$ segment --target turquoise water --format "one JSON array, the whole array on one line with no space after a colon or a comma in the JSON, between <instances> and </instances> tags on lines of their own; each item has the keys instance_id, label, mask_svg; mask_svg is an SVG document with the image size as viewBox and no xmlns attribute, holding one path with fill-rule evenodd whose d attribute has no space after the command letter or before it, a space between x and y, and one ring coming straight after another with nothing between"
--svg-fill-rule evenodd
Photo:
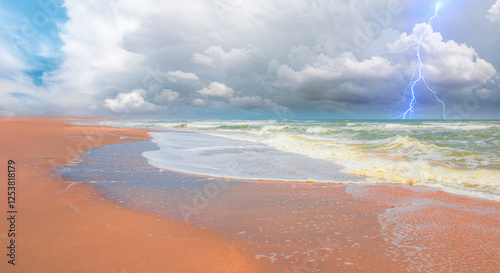
<instances>
[{"instance_id":1,"label":"turquoise water","mask_svg":"<svg viewBox=\"0 0 500 273\"><path fill-rule=\"evenodd\" d=\"M123 121L102 121L102 125L156 129L160 131L168 130L197 132L197 137L174 137L167 132L152 133L153 140L161 149L157 152L150 152L143 154L157 167L190 173L246 179L287 180L306 180L318 182L391 183L419 184L436 187L449 191L500 201L500 120L454 121L416 120L372 120L368 121L352 120L127 120ZM293 157L295 161L292 169L303 169L297 176L285 166ZM184 156L169 157L171 153ZM301 155L301 160L290 155ZM337 170L345 175L336 175ZM262 162L258 166L254 162Z\"/></svg>"}]
</instances>

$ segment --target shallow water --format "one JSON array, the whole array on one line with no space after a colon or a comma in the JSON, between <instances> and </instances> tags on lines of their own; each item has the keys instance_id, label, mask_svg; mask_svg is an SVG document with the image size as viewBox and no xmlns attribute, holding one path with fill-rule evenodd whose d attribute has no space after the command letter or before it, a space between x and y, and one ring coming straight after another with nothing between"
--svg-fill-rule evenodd
<instances>
[{"instance_id":1,"label":"shallow water","mask_svg":"<svg viewBox=\"0 0 500 273\"><path fill-rule=\"evenodd\" d=\"M148 164L142 152L159 149L152 141L138 141L104 146L92 149L85 153L79 163L66 166L58 170L59 174L78 182L89 183L100 189L104 196L119 205L173 219L222 233L236 242L243 242L249 252L255 255L255 259L275 266L275 271L330 272L336 268L341 272L403 272L448 270L452 272L465 267L476 270L500 269L491 258L500 255L499 226L499 210L496 202L480 202L471 198L456 199L438 194L439 190L427 187L398 185L386 186L351 184L257 182L233 181L166 171ZM461 245L450 245L450 240L455 240Z\"/></svg>"},{"instance_id":2,"label":"shallow water","mask_svg":"<svg viewBox=\"0 0 500 273\"><path fill-rule=\"evenodd\" d=\"M291 120L130 120L126 121L105 121L100 123L105 125L170 130L170 133L160 132L150 134L161 149L145 153L151 164L162 168L189 173L235 178L304 181L308 179L320 182L351 182L420 184L440 188L451 192L500 201L500 121L417 121L381 120L377 121L321 120L298 121ZM181 135L187 131L199 133Z\"/></svg>"},{"instance_id":3,"label":"shallow water","mask_svg":"<svg viewBox=\"0 0 500 273\"><path fill-rule=\"evenodd\" d=\"M223 233L237 241L244 242L257 259L276 266L280 271L303 267L302 262L319 251L330 263L322 263L319 268L331 268L334 262L335 268L350 267L355 264L361 268L359 256L369 257L373 255L371 248L362 249L355 238L365 236L365 243L369 245L383 243L382 237L376 235L377 226L362 224L370 220L376 224L378 214L384 211L382 206L361 208L355 204L359 202L345 193L345 186L339 184L260 182L235 181L190 175L168 171L163 171L148 164L147 159L141 156L143 151L158 149L151 141L138 141L104 146L92 149L85 153L79 163L66 166L58 169L58 174L75 181L89 183L101 190L104 196L119 205L169 218ZM333 258L332 250L344 252L343 258L338 255Z\"/></svg>"}]
</instances>

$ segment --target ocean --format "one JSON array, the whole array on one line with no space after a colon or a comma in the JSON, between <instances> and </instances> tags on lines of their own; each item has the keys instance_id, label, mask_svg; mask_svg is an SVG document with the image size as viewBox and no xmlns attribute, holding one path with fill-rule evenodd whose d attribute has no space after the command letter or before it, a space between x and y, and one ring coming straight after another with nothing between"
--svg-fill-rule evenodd
<instances>
[{"instance_id":1,"label":"ocean","mask_svg":"<svg viewBox=\"0 0 500 273\"><path fill-rule=\"evenodd\" d=\"M436 187L448 192L493 200L500 201L500 120L450 121L428 120L236 120L107 120L96 122L101 125L129 128L145 128L157 131L151 134L153 142L161 149L142 153L151 165L165 169L192 174L234 179L314 182L321 183L398 183Z\"/></svg>"}]
</instances>

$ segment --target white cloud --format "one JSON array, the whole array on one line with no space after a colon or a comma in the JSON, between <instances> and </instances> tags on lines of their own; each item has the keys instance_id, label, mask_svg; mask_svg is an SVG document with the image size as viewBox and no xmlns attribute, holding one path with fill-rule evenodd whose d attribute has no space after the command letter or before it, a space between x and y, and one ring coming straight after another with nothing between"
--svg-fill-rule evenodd
<instances>
[{"instance_id":1,"label":"white cloud","mask_svg":"<svg viewBox=\"0 0 500 273\"><path fill-rule=\"evenodd\" d=\"M491 96L493 92L494 91L487 89L483 88L477 91L476 92L477 95L479 99L484 100L485 100L491 97Z\"/></svg>"},{"instance_id":2,"label":"white cloud","mask_svg":"<svg viewBox=\"0 0 500 273\"><path fill-rule=\"evenodd\" d=\"M194 52L192 60L195 63L217 68L229 73L241 73L246 72L253 68L256 63L264 59L265 55L261 50L254 47L244 48L232 48L229 52L225 52L220 46L211 46L202 54Z\"/></svg>"},{"instance_id":3,"label":"white cloud","mask_svg":"<svg viewBox=\"0 0 500 273\"><path fill-rule=\"evenodd\" d=\"M12 117L16 114L15 113L7 110L0 110L0 117Z\"/></svg>"},{"instance_id":4,"label":"white cloud","mask_svg":"<svg viewBox=\"0 0 500 273\"><path fill-rule=\"evenodd\" d=\"M160 93L156 95L154 99L154 103L162 105L165 105L175 101L178 101L179 99L179 92L174 91L167 89L165 89Z\"/></svg>"},{"instance_id":5,"label":"white cloud","mask_svg":"<svg viewBox=\"0 0 500 273\"><path fill-rule=\"evenodd\" d=\"M331 100L353 102L364 102L378 96L384 96L387 91L383 89L388 80L393 79L397 73L396 67L386 59L381 57L375 57L365 60L360 61L351 53L342 53L338 58L332 58L322 54L318 55L313 65L307 65L304 69L296 71L287 65L281 65L276 71L278 79L276 85L297 90L301 96L308 100ZM378 93L382 90L382 94Z\"/></svg>"},{"instance_id":6,"label":"white cloud","mask_svg":"<svg viewBox=\"0 0 500 273\"><path fill-rule=\"evenodd\" d=\"M107 99L104 101L105 107L106 107L114 112L144 112L151 111L155 109L155 105L151 103L145 101L142 95L147 91L141 89L137 89L129 93L119 93L115 99Z\"/></svg>"},{"instance_id":7,"label":"white cloud","mask_svg":"<svg viewBox=\"0 0 500 273\"><path fill-rule=\"evenodd\" d=\"M199 106L204 106L206 103L203 99L197 98L195 99L191 102L192 105Z\"/></svg>"},{"instance_id":8,"label":"white cloud","mask_svg":"<svg viewBox=\"0 0 500 273\"><path fill-rule=\"evenodd\" d=\"M389 46L390 50L398 51L415 45L421 35L425 34L422 39L421 46L421 54L424 61L424 72L430 82L435 86L451 92L470 92L472 88L479 86L485 83L497 74L496 70L491 64L480 58L474 49L465 44L459 44L452 40L444 42L442 35L438 32L433 32L432 27L427 24L419 24L414 27L412 34L403 33L398 40ZM406 73L409 77L413 75L416 63L415 53L415 49L409 49L404 53L406 58L400 65L407 68Z\"/></svg>"},{"instance_id":9,"label":"white cloud","mask_svg":"<svg viewBox=\"0 0 500 273\"><path fill-rule=\"evenodd\" d=\"M464 95L470 94L473 90L492 79L497 73L493 65L480 58L474 48L463 44L458 44L452 40L444 42L440 33L434 32L428 24L419 24L414 27L412 34L402 33L395 41L388 45L389 50L394 52L359 60L351 52L346 52L337 57L331 57L324 54L317 54L313 62L314 51L305 46L293 47L288 55L288 63L280 65L276 60L269 62L268 73L274 74L276 78L271 84L284 90L292 90L304 101L317 101L322 104L328 101L330 106L339 109L346 109L353 105L374 105L372 107L385 107L401 99L401 95L406 86L405 81L401 81L401 75L406 75L408 80L413 76L417 63L415 48L420 36L425 34L422 39L420 48L425 76L429 79L429 83L436 87L442 98L452 100L463 99Z\"/></svg>"},{"instance_id":10,"label":"white cloud","mask_svg":"<svg viewBox=\"0 0 500 273\"><path fill-rule=\"evenodd\" d=\"M195 81L199 80L199 78L196 74L192 73L185 72L177 70L178 71L171 71L167 72L167 76L170 81L174 82L183 81L181 80L190 81Z\"/></svg>"},{"instance_id":11,"label":"white cloud","mask_svg":"<svg viewBox=\"0 0 500 273\"><path fill-rule=\"evenodd\" d=\"M100 4L93 1L75 1L69 0L64 2L69 20L60 25L60 31L59 36L63 44L59 49L62 58L61 63L55 70L46 72L43 77L46 85L44 95L47 101L53 101L62 111L75 113L79 115L94 115L94 111L89 111L91 105L96 104L102 105L104 98L108 97L105 90L112 87L126 93L137 88L146 72L143 55L124 49L124 37L137 29L140 25L140 10L130 12L131 6L126 6L124 1L116 0ZM94 98L99 96L99 102Z\"/></svg>"},{"instance_id":12,"label":"white cloud","mask_svg":"<svg viewBox=\"0 0 500 273\"><path fill-rule=\"evenodd\" d=\"M23 46L15 45L6 29L22 28L22 24L13 23L4 16L0 29L0 61L0 107L18 115L41 114L108 115L109 111L99 112L103 105L118 110L138 87L147 91L140 94L144 105L169 105L168 110L182 114L203 117L219 104L218 110L231 112L240 109L250 109L260 103L265 106L276 102L295 111L304 109L313 112L326 104L345 107L357 104L366 109L380 109L379 114L391 108L392 99L399 99L405 87L405 81L400 81L402 75L411 76L415 58L413 53L374 55L396 40L403 44L415 40L415 34L408 33L405 41L400 31L425 18L425 14L414 13L415 1L401 1L402 13L392 14L386 25L380 22L380 17L388 8L388 0L317 0L313 1L291 0L287 2L261 0L249 1L215 0L167 1L144 0L140 2L127 0L113 0L104 2L65 0L68 20L60 23L61 48L51 41L42 40L29 52L48 57L57 55L61 62L52 70L46 70L43 77L46 86L35 86L26 71L33 71L34 62L23 60ZM493 64L498 67L500 59L494 53L493 26L482 26L487 6L470 1L453 10L454 14L463 19L443 28L445 37L457 37L468 45L443 40L439 33L429 33L422 48L426 62L426 74L443 95L460 94L474 90L494 72ZM499 1L490 9L489 18L493 21L499 21ZM356 46L356 37L363 34L371 41L366 47ZM12 96L11 92L22 92L34 97L30 101ZM373 23L384 25L375 35L368 33ZM493 91L490 100L495 100L499 89L484 85ZM426 7L435 4L425 0L418 6ZM159 68L152 75L146 67ZM192 103L208 107L191 107ZM99 109L90 109L91 105L99 105ZM199 83L206 83L206 88L199 87ZM340 54L347 49L353 53ZM126 97L120 100L119 93ZM470 35L474 31L480 34Z\"/></svg>"},{"instance_id":13,"label":"white cloud","mask_svg":"<svg viewBox=\"0 0 500 273\"><path fill-rule=\"evenodd\" d=\"M200 90L196 92L204 96L216 97L225 98L230 98L234 95L234 90L231 88L226 86L225 84L217 82L212 82L207 89L207 87L206 87L201 90Z\"/></svg>"},{"instance_id":14,"label":"white cloud","mask_svg":"<svg viewBox=\"0 0 500 273\"><path fill-rule=\"evenodd\" d=\"M1 40L0 41L0 59L2 60L0 63L0 70L2 73L18 73L29 68L29 67L20 60L20 56L19 56L13 52L12 51L8 46L4 45L3 44Z\"/></svg>"},{"instance_id":15,"label":"white cloud","mask_svg":"<svg viewBox=\"0 0 500 273\"><path fill-rule=\"evenodd\" d=\"M303 69L305 65L309 65L315 62L318 54L316 51L307 46L300 44L300 45L292 47L287 57L288 57L288 64L291 68L298 69Z\"/></svg>"},{"instance_id":16,"label":"white cloud","mask_svg":"<svg viewBox=\"0 0 500 273\"><path fill-rule=\"evenodd\" d=\"M489 13L487 17L491 20L489 21L495 22L500 21L500 0L496 0L498 1L489 9L488 13Z\"/></svg>"},{"instance_id":17,"label":"white cloud","mask_svg":"<svg viewBox=\"0 0 500 273\"><path fill-rule=\"evenodd\" d=\"M41 89L34 85L33 80L24 72L33 68L24 57L21 50L17 50L11 47L1 34L1 25L0 27L0 87L0 109L3 109L0 116L9 116L13 113L20 115L38 115L47 113L46 106L40 96L44 94ZM2 14L0 9L0 15Z\"/></svg>"}]
</instances>

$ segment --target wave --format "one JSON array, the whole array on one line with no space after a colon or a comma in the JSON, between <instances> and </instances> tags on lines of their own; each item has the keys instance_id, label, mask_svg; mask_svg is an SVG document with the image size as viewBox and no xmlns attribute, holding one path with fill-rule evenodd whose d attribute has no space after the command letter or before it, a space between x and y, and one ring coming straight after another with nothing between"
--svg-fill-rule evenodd
<instances>
[{"instance_id":1,"label":"wave","mask_svg":"<svg viewBox=\"0 0 500 273\"><path fill-rule=\"evenodd\" d=\"M315 181L354 181L354 175L373 182L393 183L422 184L468 192L489 195L493 199L498 198L500 186L500 121L494 121L365 121L336 121L252 120L187 120L151 121L121 121L118 126L129 126L204 132L205 136L193 141L203 144L206 148L185 149L178 153L187 155L182 159L190 164L182 166L178 164L170 169L190 172L197 163L204 167L195 173L246 179L274 179L303 181L316 175ZM250 143L261 145L259 149L253 148L251 153L243 147L230 148L208 141L212 138L206 136L222 137L221 143L230 139ZM250 174L243 172L228 175L214 172L214 170L226 168L220 162L224 162L222 158L235 165L240 164L240 169L259 170ZM188 158L197 159L200 154L191 154L202 149L206 153L219 153L220 161L218 166L210 165L217 162L200 163ZM292 156L300 155L302 163L291 169L284 169L278 165L285 166ZM260 165L242 163L241 158L249 159L254 158ZM185 141L178 143L179 148L191 146ZM334 172L330 174L324 170L333 165ZM347 179L338 174L340 170L351 178ZM321 160L322 167L318 167L318 162L310 159ZM307 170L305 174L293 171ZM325 161L332 165L322 165Z\"/></svg>"},{"instance_id":2,"label":"wave","mask_svg":"<svg viewBox=\"0 0 500 273\"><path fill-rule=\"evenodd\" d=\"M454 164L446 160L446 154L454 150L447 147L441 147L423 142L408 136L398 136L387 139L371 147L376 149L367 149L361 144L356 145L340 144L333 141L302 136L279 135L263 142L270 146L290 152L305 155L309 157L328 160L335 162L344 167L343 171L349 174L367 177L369 181L386 183L399 182L407 184L415 184L419 183L441 187L465 187L471 190L489 193L494 200L499 198L495 193L500 186L500 169L474 169L474 163L469 166L458 161ZM468 169L457 169L452 167L471 167Z\"/></svg>"},{"instance_id":3,"label":"wave","mask_svg":"<svg viewBox=\"0 0 500 273\"><path fill-rule=\"evenodd\" d=\"M224 178L251 180L296 181L337 182L362 182L364 178L347 174L340 171L341 167L337 164L324 160L315 159L294 153L290 153L276 149L261 143L248 141L202 133L186 132L169 132L167 133L149 133L153 138L153 142L159 146L160 150L144 152L143 156L147 158L149 163L160 168L186 173Z\"/></svg>"},{"instance_id":4,"label":"wave","mask_svg":"<svg viewBox=\"0 0 500 273\"><path fill-rule=\"evenodd\" d=\"M456 122L454 123L422 123L406 124L394 123L384 124L382 128L389 129L430 129L428 130L435 129L456 130L464 131L481 130L486 130L499 129L500 125L496 124L482 124L466 122Z\"/></svg>"},{"instance_id":5,"label":"wave","mask_svg":"<svg viewBox=\"0 0 500 273\"><path fill-rule=\"evenodd\" d=\"M444 147L440 147L415 138L408 135L397 135L395 136L378 142L372 147L377 150L385 150L393 152L397 152L406 154L413 153L428 153L431 151L435 150L439 151L444 150L449 150L452 148Z\"/></svg>"},{"instance_id":6,"label":"wave","mask_svg":"<svg viewBox=\"0 0 500 273\"><path fill-rule=\"evenodd\" d=\"M330 132L333 130L319 126L314 126L306 129L307 134L308 133L315 134L321 134Z\"/></svg>"}]
</instances>

